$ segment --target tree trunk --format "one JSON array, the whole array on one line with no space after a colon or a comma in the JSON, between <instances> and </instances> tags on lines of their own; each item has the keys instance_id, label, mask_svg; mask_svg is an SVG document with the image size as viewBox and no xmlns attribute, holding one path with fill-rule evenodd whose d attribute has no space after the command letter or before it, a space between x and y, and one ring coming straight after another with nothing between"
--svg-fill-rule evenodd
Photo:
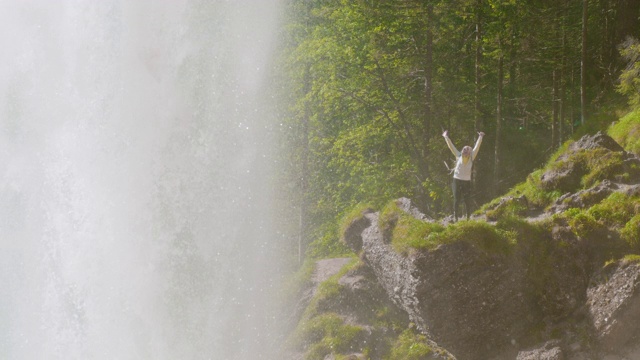
<instances>
[{"instance_id":1,"label":"tree trunk","mask_svg":"<svg viewBox=\"0 0 640 360\"><path fill-rule=\"evenodd\" d=\"M421 159L423 169L421 175L425 177L419 179L417 186L419 190L419 206L424 212L430 209L429 193L423 189L422 182L424 182L429 174L428 162L425 160L428 153L428 146L431 136L432 119L433 83L433 4L430 0L426 5L427 21L425 51L425 72L424 91L425 97L424 101L423 138L423 144L422 146L423 152Z\"/></svg>"},{"instance_id":2,"label":"tree trunk","mask_svg":"<svg viewBox=\"0 0 640 360\"><path fill-rule=\"evenodd\" d=\"M565 88L563 83L564 71L564 59L563 64L560 70L559 75L558 84L559 90L558 104L558 145L562 144L564 140L564 133L565 111Z\"/></svg>"},{"instance_id":3,"label":"tree trunk","mask_svg":"<svg viewBox=\"0 0 640 360\"><path fill-rule=\"evenodd\" d=\"M552 112L551 141L551 145L552 149L556 149L558 145L558 87L557 70L553 70L552 81L553 82L552 89Z\"/></svg>"},{"instance_id":4,"label":"tree trunk","mask_svg":"<svg viewBox=\"0 0 640 360\"><path fill-rule=\"evenodd\" d=\"M614 37L614 46L616 46L623 42L628 36L638 37L640 30L640 1L636 0L618 0L617 6L616 19L615 23L616 27Z\"/></svg>"},{"instance_id":5,"label":"tree trunk","mask_svg":"<svg viewBox=\"0 0 640 360\"><path fill-rule=\"evenodd\" d=\"M302 116L302 135L301 144L302 148L301 161L300 186L301 195L300 200L299 227L298 250L298 263L301 264L303 259L306 248L307 226L308 228L308 213L307 194L309 186L309 138L309 133L310 129L309 122L310 115L309 105L305 104ZM310 66L307 66L304 76L303 91L305 95L311 90L311 85Z\"/></svg>"},{"instance_id":6,"label":"tree trunk","mask_svg":"<svg viewBox=\"0 0 640 360\"><path fill-rule=\"evenodd\" d=\"M481 81L482 44L482 0L477 0L476 5L476 25L475 44L476 48L475 57L475 77L474 100L474 132L471 138L474 138L475 134L483 130L481 111L481 101L480 97ZM473 188L477 187L478 181L478 166L473 166L472 171L472 176Z\"/></svg>"},{"instance_id":7,"label":"tree trunk","mask_svg":"<svg viewBox=\"0 0 640 360\"><path fill-rule=\"evenodd\" d=\"M433 87L432 83L433 79L433 32L432 28L433 24L433 5L430 1L427 5L427 24L426 33L425 56L425 78L424 87L425 95L424 120L423 124L424 132L424 138L427 143L423 146L426 148L430 138L432 114L432 99Z\"/></svg>"},{"instance_id":8,"label":"tree trunk","mask_svg":"<svg viewBox=\"0 0 640 360\"><path fill-rule=\"evenodd\" d=\"M495 145L494 150L494 195L499 194L501 181L500 179L502 171L500 162L501 146L502 117L503 75L503 57L501 54L498 61L498 72L497 95L496 120Z\"/></svg>"},{"instance_id":9,"label":"tree trunk","mask_svg":"<svg viewBox=\"0 0 640 360\"><path fill-rule=\"evenodd\" d=\"M475 57L475 89L474 96L475 94L474 115L474 128L475 132L482 131L482 123L480 102L481 74L482 48L481 44L482 42L482 13L481 8L482 4L482 0L477 0L476 5L476 29L475 44L476 48Z\"/></svg>"},{"instance_id":10,"label":"tree trunk","mask_svg":"<svg viewBox=\"0 0 640 360\"><path fill-rule=\"evenodd\" d=\"M581 118L580 120L582 126L586 121L586 70L587 48L587 31L588 9L588 0L583 0L582 23L582 37L581 60L581 68L580 91Z\"/></svg>"}]
</instances>

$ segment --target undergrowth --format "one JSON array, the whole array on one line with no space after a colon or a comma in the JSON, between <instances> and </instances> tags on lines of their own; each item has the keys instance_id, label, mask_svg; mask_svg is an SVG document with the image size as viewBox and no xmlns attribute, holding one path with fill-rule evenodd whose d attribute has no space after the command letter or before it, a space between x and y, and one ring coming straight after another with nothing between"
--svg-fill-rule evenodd
<instances>
[{"instance_id":1,"label":"undergrowth","mask_svg":"<svg viewBox=\"0 0 640 360\"><path fill-rule=\"evenodd\" d=\"M636 154L640 154L640 109L636 109L623 117L621 119L610 126L607 131L609 135L628 151Z\"/></svg>"}]
</instances>

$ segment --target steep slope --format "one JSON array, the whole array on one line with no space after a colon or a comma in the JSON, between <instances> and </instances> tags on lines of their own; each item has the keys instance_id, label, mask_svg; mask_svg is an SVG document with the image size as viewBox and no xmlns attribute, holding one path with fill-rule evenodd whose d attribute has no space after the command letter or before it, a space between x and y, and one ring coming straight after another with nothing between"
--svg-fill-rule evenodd
<instances>
[{"instance_id":1,"label":"steep slope","mask_svg":"<svg viewBox=\"0 0 640 360\"><path fill-rule=\"evenodd\" d=\"M367 275L369 289L379 289L371 293L360 293L347 301L341 296L322 311L310 301L314 316L302 316L301 325L315 317L332 312L346 322L357 317L355 309L367 307L348 305L358 303L357 296L362 296L408 316L408 320L396 321L390 336L368 340L387 344L372 351L361 343L351 342L352 358L344 351L327 350L317 356L312 354L314 343L298 347L303 359L432 359L443 358L464 360L485 359L640 359L640 268L640 233L640 158L626 151L607 135L599 133L568 144L545 167L530 175L527 181L479 211L474 220L445 225L428 218L412 206L410 199L398 199L381 211L366 210L345 227L343 239L362 258L357 271ZM426 345L430 349L419 355L400 350L404 329L411 327L409 343ZM334 280L342 285L336 293L355 293L349 289L348 271Z\"/></svg>"}]
</instances>

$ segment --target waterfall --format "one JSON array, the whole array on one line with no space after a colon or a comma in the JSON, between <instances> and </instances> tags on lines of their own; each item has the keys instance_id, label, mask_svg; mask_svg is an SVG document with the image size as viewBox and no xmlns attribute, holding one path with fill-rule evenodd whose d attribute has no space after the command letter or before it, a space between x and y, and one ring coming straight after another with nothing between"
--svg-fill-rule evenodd
<instances>
[{"instance_id":1,"label":"waterfall","mask_svg":"<svg viewBox=\"0 0 640 360\"><path fill-rule=\"evenodd\" d=\"M266 89L277 24L277 0L169 0L159 1L27 0L1 2L0 16L0 359L268 359L276 325L270 310L277 277L279 249L271 221L269 180L273 170L270 99Z\"/></svg>"}]
</instances>

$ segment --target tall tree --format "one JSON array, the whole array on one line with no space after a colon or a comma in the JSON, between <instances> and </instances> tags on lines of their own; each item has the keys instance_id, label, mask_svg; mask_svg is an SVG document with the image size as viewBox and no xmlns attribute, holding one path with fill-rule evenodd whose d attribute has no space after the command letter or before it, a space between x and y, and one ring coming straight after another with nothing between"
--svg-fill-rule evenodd
<instances>
[{"instance_id":1,"label":"tall tree","mask_svg":"<svg viewBox=\"0 0 640 360\"><path fill-rule=\"evenodd\" d=\"M588 15L588 0L582 0L582 28L581 37L582 41L581 46L580 71L580 100L581 126L586 122L586 109L587 103L586 96L586 77L587 55L587 37Z\"/></svg>"}]
</instances>

